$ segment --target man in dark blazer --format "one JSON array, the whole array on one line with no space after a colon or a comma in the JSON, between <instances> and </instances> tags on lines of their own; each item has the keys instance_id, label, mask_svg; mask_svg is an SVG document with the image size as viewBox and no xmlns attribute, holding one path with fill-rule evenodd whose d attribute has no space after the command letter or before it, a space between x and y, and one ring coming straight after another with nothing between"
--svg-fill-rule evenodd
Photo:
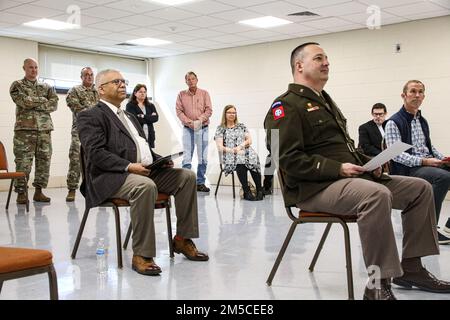
<instances>
[{"instance_id":1,"label":"man in dark blazer","mask_svg":"<svg viewBox=\"0 0 450 320\"><path fill-rule=\"evenodd\" d=\"M382 141L384 136L384 132L385 120L387 114L387 110L385 105L381 103L375 103L372 108L372 113L373 119L363 124L359 128L359 148L361 148L366 155L373 157L381 153L382 149Z\"/></svg>"},{"instance_id":2,"label":"man in dark blazer","mask_svg":"<svg viewBox=\"0 0 450 320\"><path fill-rule=\"evenodd\" d=\"M140 274L149 275L158 275L161 271L152 258L156 256L154 218L154 205L159 191L175 196L177 223L177 231L173 241L175 252L184 254L188 259L196 261L207 261L209 256L198 251L190 238L199 238L197 209L196 176L189 170L173 168L173 162L164 168L151 171L145 167L160 157L149 148L142 128L134 117L120 108L121 103L126 97L126 82L120 72L113 70L105 70L98 73L95 82L100 98L99 103L92 109L80 112L77 122L81 144L85 152L86 164L86 174L80 189L86 199L87 206L95 207L109 198L121 198L129 201L133 238L133 251L132 268Z\"/></svg>"}]
</instances>

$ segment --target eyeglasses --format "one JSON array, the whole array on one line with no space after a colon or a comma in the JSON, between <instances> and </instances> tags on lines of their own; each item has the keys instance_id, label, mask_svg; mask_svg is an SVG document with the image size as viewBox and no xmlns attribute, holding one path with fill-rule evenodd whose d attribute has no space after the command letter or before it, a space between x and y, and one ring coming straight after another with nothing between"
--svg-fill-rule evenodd
<instances>
[{"instance_id":1,"label":"eyeglasses","mask_svg":"<svg viewBox=\"0 0 450 320\"><path fill-rule=\"evenodd\" d=\"M120 84L125 84L125 86L127 86L129 82L128 80L122 79L116 79L109 81L102 84L100 85L102 86L107 84L112 83L117 86L122 85Z\"/></svg>"},{"instance_id":2,"label":"eyeglasses","mask_svg":"<svg viewBox=\"0 0 450 320\"><path fill-rule=\"evenodd\" d=\"M226 112L226 114L234 115L238 114L235 112Z\"/></svg>"},{"instance_id":3,"label":"eyeglasses","mask_svg":"<svg viewBox=\"0 0 450 320\"><path fill-rule=\"evenodd\" d=\"M385 113L372 113L373 117L374 116L380 117L385 115Z\"/></svg>"}]
</instances>

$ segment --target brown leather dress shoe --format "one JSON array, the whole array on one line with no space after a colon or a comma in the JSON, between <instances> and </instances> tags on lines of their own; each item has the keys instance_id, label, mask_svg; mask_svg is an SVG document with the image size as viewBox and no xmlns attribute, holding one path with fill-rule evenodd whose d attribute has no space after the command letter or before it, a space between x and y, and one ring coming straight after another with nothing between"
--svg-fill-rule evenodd
<instances>
[{"instance_id":1,"label":"brown leather dress shoe","mask_svg":"<svg viewBox=\"0 0 450 320\"><path fill-rule=\"evenodd\" d=\"M394 295L391 289L391 287L390 280L385 279L381 279L380 286L380 288L370 288L366 287L364 293L363 300L397 300Z\"/></svg>"},{"instance_id":2,"label":"brown leather dress shoe","mask_svg":"<svg viewBox=\"0 0 450 320\"><path fill-rule=\"evenodd\" d=\"M156 276L160 274L162 272L161 268L157 265L155 263L152 258L146 258L141 256L135 255L133 255L132 262L132 269L138 273L144 275L152 276Z\"/></svg>"},{"instance_id":3,"label":"brown leather dress shoe","mask_svg":"<svg viewBox=\"0 0 450 320\"><path fill-rule=\"evenodd\" d=\"M187 259L194 261L208 261L209 259L208 255L204 253L198 251L195 245L191 239L187 239L181 240L174 239L173 242L173 246L174 252L183 254Z\"/></svg>"},{"instance_id":4,"label":"brown leather dress shoe","mask_svg":"<svg viewBox=\"0 0 450 320\"><path fill-rule=\"evenodd\" d=\"M450 293L450 283L448 282L437 279L436 277L424 268L421 268L421 270L414 272L409 272L405 271L404 275L400 277L393 279L393 283L397 285L405 288L412 289L413 286L421 290L436 293Z\"/></svg>"}]
</instances>

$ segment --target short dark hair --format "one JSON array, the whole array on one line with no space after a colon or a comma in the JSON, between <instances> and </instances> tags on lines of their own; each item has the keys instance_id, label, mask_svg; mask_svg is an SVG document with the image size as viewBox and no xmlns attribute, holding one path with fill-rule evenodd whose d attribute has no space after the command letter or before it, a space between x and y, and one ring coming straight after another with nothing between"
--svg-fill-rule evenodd
<instances>
[{"instance_id":1,"label":"short dark hair","mask_svg":"<svg viewBox=\"0 0 450 320\"><path fill-rule=\"evenodd\" d=\"M374 109L383 109L385 114L386 112L387 114L387 109L385 105L382 103L375 103L372 108L371 112L373 113Z\"/></svg>"},{"instance_id":2,"label":"short dark hair","mask_svg":"<svg viewBox=\"0 0 450 320\"><path fill-rule=\"evenodd\" d=\"M296 57L297 57L303 53L304 48L310 45L320 45L319 43L315 42L306 42L296 47L291 53L290 63L292 72L292 74L294 74L295 68L295 63Z\"/></svg>"},{"instance_id":3,"label":"short dark hair","mask_svg":"<svg viewBox=\"0 0 450 320\"><path fill-rule=\"evenodd\" d=\"M138 105L137 99L135 95L141 88L145 88L146 92L148 91L146 85L144 84L137 84L134 89L132 94L130 96L129 101L137 105ZM145 100L144 101L145 106L150 106L150 103L147 96Z\"/></svg>"}]
</instances>

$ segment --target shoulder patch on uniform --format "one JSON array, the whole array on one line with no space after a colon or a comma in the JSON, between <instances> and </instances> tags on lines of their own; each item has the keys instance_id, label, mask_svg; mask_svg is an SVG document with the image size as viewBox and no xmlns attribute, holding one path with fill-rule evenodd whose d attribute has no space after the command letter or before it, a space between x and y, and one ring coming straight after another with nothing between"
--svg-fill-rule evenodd
<instances>
[{"instance_id":1,"label":"shoulder patch on uniform","mask_svg":"<svg viewBox=\"0 0 450 320\"><path fill-rule=\"evenodd\" d=\"M281 118L285 117L285 114L283 106L281 104L276 107L272 109L272 113L273 113L274 120L277 120Z\"/></svg>"},{"instance_id":2,"label":"shoulder patch on uniform","mask_svg":"<svg viewBox=\"0 0 450 320\"><path fill-rule=\"evenodd\" d=\"M282 106L282 103L280 101L276 101L278 102L273 103L271 107L273 109L277 107L278 106Z\"/></svg>"}]
</instances>

